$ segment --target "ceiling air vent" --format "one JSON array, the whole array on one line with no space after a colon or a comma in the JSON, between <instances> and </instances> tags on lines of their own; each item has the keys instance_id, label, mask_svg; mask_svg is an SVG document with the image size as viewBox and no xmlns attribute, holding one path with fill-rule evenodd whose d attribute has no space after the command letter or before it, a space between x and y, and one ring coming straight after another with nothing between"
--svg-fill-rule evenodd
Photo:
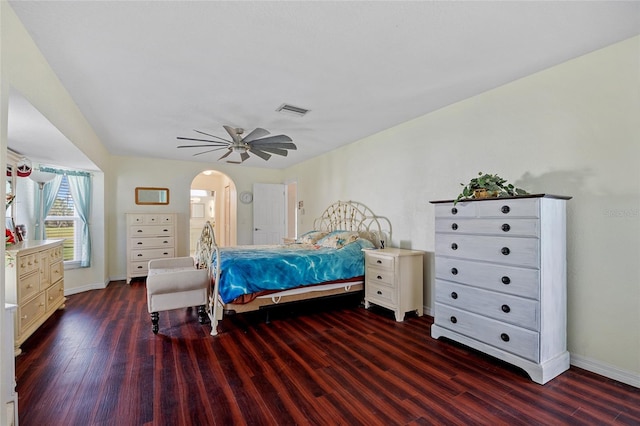
<instances>
[{"instance_id":1,"label":"ceiling air vent","mask_svg":"<svg viewBox=\"0 0 640 426\"><path fill-rule=\"evenodd\" d=\"M304 108L298 107L288 104L283 104L279 107L278 107L276 111L284 113L286 113L298 116L303 116L307 114L310 110Z\"/></svg>"}]
</instances>

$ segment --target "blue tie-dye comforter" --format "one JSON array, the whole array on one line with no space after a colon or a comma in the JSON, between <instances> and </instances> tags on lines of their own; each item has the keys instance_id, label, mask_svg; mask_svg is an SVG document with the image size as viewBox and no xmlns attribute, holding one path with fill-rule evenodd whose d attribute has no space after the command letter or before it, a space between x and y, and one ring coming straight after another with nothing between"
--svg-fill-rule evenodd
<instances>
[{"instance_id":1,"label":"blue tie-dye comforter","mask_svg":"<svg viewBox=\"0 0 640 426\"><path fill-rule=\"evenodd\" d=\"M268 246L244 246L220 248L221 269L219 293L223 303L228 303L240 296L266 290L282 290L300 286L356 277L364 275L364 261L363 248L372 248L374 244L364 239L359 239L339 249L322 247L308 244L299 244Z\"/></svg>"}]
</instances>

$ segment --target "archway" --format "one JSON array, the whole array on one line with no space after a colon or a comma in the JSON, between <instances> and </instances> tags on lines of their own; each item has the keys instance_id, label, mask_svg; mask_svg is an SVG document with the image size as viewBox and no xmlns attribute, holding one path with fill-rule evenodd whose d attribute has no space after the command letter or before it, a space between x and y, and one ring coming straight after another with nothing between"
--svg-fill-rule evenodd
<instances>
[{"instance_id":1,"label":"archway","mask_svg":"<svg viewBox=\"0 0 640 426\"><path fill-rule=\"evenodd\" d=\"M223 173L213 170L205 170L196 176L191 182L190 211L190 255L194 254L197 241L204 225L208 220L213 226L216 242L221 246L229 246L236 245L237 237L237 230L236 211L237 207L236 198L236 186L232 179Z\"/></svg>"}]
</instances>

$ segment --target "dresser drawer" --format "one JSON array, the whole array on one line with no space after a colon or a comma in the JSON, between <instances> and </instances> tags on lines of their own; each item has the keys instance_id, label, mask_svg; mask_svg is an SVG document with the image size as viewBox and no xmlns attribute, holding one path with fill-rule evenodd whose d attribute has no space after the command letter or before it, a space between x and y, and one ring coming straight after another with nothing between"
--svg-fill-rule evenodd
<instances>
[{"instance_id":1,"label":"dresser drawer","mask_svg":"<svg viewBox=\"0 0 640 426\"><path fill-rule=\"evenodd\" d=\"M59 281L48 289L46 291L46 310L48 311L53 308L57 306L64 297L64 281Z\"/></svg>"},{"instance_id":2,"label":"dresser drawer","mask_svg":"<svg viewBox=\"0 0 640 426\"><path fill-rule=\"evenodd\" d=\"M464 311L436 302L436 323L440 326L479 341L535 362L539 362L539 333L469 312Z\"/></svg>"},{"instance_id":3,"label":"dresser drawer","mask_svg":"<svg viewBox=\"0 0 640 426\"><path fill-rule=\"evenodd\" d=\"M18 328L19 334L23 334L26 328L45 313L45 294L42 292L32 300L23 304L18 307Z\"/></svg>"},{"instance_id":4,"label":"dresser drawer","mask_svg":"<svg viewBox=\"0 0 640 426\"><path fill-rule=\"evenodd\" d=\"M535 331L539 331L539 305L537 301L489 291L473 287L436 280L436 301L445 304L464 310L472 312Z\"/></svg>"},{"instance_id":5,"label":"dresser drawer","mask_svg":"<svg viewBox=\"0 0 640 426\"><path fill-rule=\"evenodd\" d=\"M397 289L384 284L366 279L365 288L366 298L373 303L376 303L386 307L393 308L398 303L397 293Z\"/></svg>"},{"instance_id":6,"label":"dresser drawer","mask_svg":"<svg viewBox=\"0 0 640 426\"><path fill-rule=\"evenodd\" d=\"M390 270L394 270L394 257L386 256L381 256L371 253L367 253L366 260L366 268L372 267L385 269Z\"/></svg>"},{"instance_id":7,"label":"dresser drawer","mask_svg":"<svg viewBox=\"0 0 640 426\"><path fill-rule=\"evenodd\" d=\"M435 218L483 217L494 217L505 218L509 217L536 218L540 217L539 199L492 199L469 202L460 202L454 205L453 203L444 203L435 205Z\"/></svg>"},{"instance_id":8,"label":"dresser drawer","mask_svg":"<svg viewBox=\"0 0 640 426\"><path fill-rule=\"evenodd\" d=\"M435 265L435 274L437 278L482 288L537 300L539 299L540 273L539 269L522 268L488 263L436 256Z\"/></svg>"},{"instance_id":9,"label":"dresser drawer","mask_svg":"<svg viewBox=\"0 0 640 426\"><path fill-rule=\"evenodd\" d=\"M160 248L163 247L174 247L174 237L150 237L144 238L131 238L131 245L132 249Z\"/></svg>"},{"instance_id":10,"label":"dresser drawer","mask_svg":"<svg viewBox=\"0 0 640 426\"><path fill-rule=\"evenodd\" d=\"M26 255L20 255L17 262L18 268L18 274L21 279L25 274L27 274L39 270L40 260L39 258L40 254L30 254Z\"/></svg>"},{"instance_id":11,"label":"dresser drawer","mask_svg":"<svg viewBox=\"0 0 640 426\"><path fill-rule=\"evenodd\" d=\"M505 264L529 267L538 267L539 263L538 255L539 251L539 240L536 238L516 238L485 236L459 235L436 233L436 252L440 255L466 259L481 260Z\"/></svg>"},{"instance_id":12,"label":"dresser drawer","mask_svg":"<svg viewBox=\"0 0 640 426\"><path fill-rule=\"evenodd\" d=\"M173 248L169 248L165 249L157 249L135 250L131 250L131 261L148 261L153 259L157 259L174 257L174 253Z\"/></svg>"},{"instance_id":13,"label":"dresser drawer","mask_svg":"<svg viewBox=\"0 0 640 426\"><path fill-rule=\"evenodd\" d=\"M40 273L34 270L31 274L22 276L18 283L18 300L23 301L31 297L39 291Z\"/></svg>"},{"instance_id":14,"label":"dresser drawer","mask_svg":"<svg viewBox=\"0 0 640 426\"><path fill-rule=\"evenodd\" d=\"M497 218L489 219L447 218L442 219L436 219L435 226L436 232L446 232L454 234L481 234L503 236L520 236L539 237L539 219L515 219L509 218L501 219Z\"/></svg>"},{"instance_id":15,"label":"dresser drawer","mask_svg":"<svg viewBox=\"0 0 640 426\"><path fill-rule=\"evenodd\" d=\"M147 275L148 273L148 261L141 261L139 262L130 262L131 271L131 275L134 276L140 276Z\"/></svg>"},{"instance_id":16,"label":"dresser drawer","mask_svg":"<svg viewBox=\"0 0 640 426\"><path fill-rule=\"evenodd\" d=\"M57 261L50 266L50 283L55 283L61 279L64 275L64 265L62 261Z\"/></svg>"},{"instance_id":17,"label":"dresser drawer","mask_svg":"<svg viewBox=\"0 0 640 426\"><path fill-rule=\"evenodd\" d=\"M130 230L130 234L132 238L145 237L152 237L173 236L173 226L153 225L133 225Z\"/></svg>"}]
</instances>

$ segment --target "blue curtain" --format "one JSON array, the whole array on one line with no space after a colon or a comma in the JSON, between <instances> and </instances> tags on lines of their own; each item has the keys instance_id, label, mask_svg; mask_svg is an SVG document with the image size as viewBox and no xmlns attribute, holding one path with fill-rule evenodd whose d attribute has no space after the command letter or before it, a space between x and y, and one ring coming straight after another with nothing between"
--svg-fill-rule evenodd
<instances>
[{"instance_id":1,"label":"blue curtain","mask_svg":"<svg viewBox=\"0 0 640 426\"><path fill-rule=\"evenodd\" d=\"M81 238L81 250L80 267L89 267L91 256L91 245L88 220L90 216L91 196L91 180L90 175L67 175L69 185L76 209L83 223Z\"/></svg>"},{"instance_id":2,"label":"blue curtain","mask_svg":"<svg viewBox=\"0 0 640 426\"><path fill-rule=\"evenodd\" d=\"M43 191L43 195L44 207L42 213L42 217L38 217L35 236L42 235L42 240L46 239L46 233L44 229L44 219L52 207L58 193L63 175L59 175L50 181L44 184L42 191ZM40 209L40 190L38 188L36 200L36 214L39 215ZM43 226L43 230L39 230L40 226Z\"/></svg>"}]
</instances>

